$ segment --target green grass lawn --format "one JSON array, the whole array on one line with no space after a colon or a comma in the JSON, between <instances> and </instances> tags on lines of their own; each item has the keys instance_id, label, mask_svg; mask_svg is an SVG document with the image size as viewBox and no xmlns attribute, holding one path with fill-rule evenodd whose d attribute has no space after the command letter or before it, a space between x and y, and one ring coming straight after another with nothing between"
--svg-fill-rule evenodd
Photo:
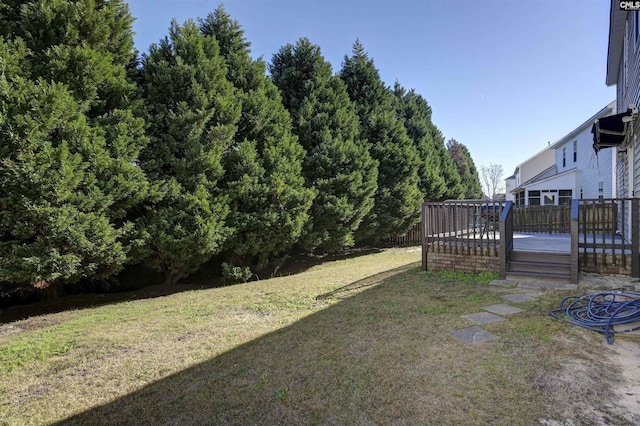
<instances>
[{"instance_id":1,"label":"green grass lawn","mask_svg":"<svg viewBox=\"0 0 640 426\"><path fill-rule=\"evenodd\" d=\"M580 387L584 382L606 372L606 365L597 364L589 347L603 345L602 337L553 320L546 314L565 294L558 292L543 293L538 300L520 306L527 311L509 317L508 321L482 326L501 338L492 342L466 346L452 336L450 332L473 325L460 316L481 311L483 306L504 302L501 295L523 291L487 284L494 276L421 272L417 248L397 249L318 264L300 273L233 286L193 291L35 317L0 326L0 424L18 425L62 423L67 424L214 424L327 424L331 425L400 424L514 425L540 424L540 418L561 421L571 415L575 424L582 424L574 409L582 404L598 407L611 395L607 384L592 380L588 389ZM582 376L567 378L580 369Z\"/></svg>"}]
</instances>

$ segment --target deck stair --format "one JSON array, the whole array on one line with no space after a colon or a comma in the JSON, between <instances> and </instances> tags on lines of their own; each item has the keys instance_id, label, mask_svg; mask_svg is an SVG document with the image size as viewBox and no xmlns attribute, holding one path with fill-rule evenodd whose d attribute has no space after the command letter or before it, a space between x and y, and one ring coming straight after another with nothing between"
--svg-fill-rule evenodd
<instances>
[{"instance_id":1,"label":"deck stair","mask_svg":"<svg viewBox=\"0 0 640 426\"><path fill-rule=\"evenodd\" d=\"M513 250L507 264L507 279L520 280L542 280L547 281L570 282L571 276L571 262L569 253L538 252L528 251L517 251Z\"/></svg>"}]
</instances>

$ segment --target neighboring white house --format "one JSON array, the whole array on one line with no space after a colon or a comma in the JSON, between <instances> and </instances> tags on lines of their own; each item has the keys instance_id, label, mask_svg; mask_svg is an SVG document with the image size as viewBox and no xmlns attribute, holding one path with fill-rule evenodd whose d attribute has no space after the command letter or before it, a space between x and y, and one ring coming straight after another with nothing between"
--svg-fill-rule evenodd
<instances>
[{"instance_id":1,"label":"neighboring white house","mask_svg":"<svg viewBox=\"0 0 640 426\"><path fill-rule=\"evenodd\" d=\"M640 144L639 132L640 126L638 122L636 108L640 103L640 17L638 11L628 12L620 9L620 2L616 0L611 0L610 23L608 47L606 84L610 86L617 85L616 106L619 113L606 120L600 120L594 126L594 147L601 149L614 146L618 149L616 170L617 196L621 198L640 196Z\"/></svg>"},{"instance_id":2,"label":"neighboring white house","mask_svg":"<svg viewBox=\"0 0 640 426\"><path fill-rule=\"evenodd\" d=\"M615 150L595 150L593 146L593 136L591 132L595 121L615 114L615 100L562 138L518 166L513 176L506 179L506 185L509 198L517 205L569 205L573 198L584 199L610 198L615 196L616 190L613 179L615 167Z\"/></svg>"},{"instance_id":3,"label":"neighboring white house","mask_svg":"<svg viewBox=\"0 0 640 426\"><path fill-rule=\"evenodd\" d=\"M505 181L506 194L506 199L514 202L514 204L526 204L522 201L526 194L522 184L534 180L554 166L555 157L554 152L547 147L545 148L517 166L512 176L508 177Z\"/></svg>"}]
</instances>

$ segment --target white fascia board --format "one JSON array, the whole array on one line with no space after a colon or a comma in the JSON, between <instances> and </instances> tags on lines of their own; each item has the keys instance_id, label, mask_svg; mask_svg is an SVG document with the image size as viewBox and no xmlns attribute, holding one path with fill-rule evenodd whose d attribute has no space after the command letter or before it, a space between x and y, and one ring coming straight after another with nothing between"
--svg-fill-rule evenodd
<instances>
[{"instance_id":1,"label":"white fascia board","mask_svg":"<svg viewBox=\"0 0 640 426\"><path fill-rule=\"evenodd\" d=\"M617 81L624 43L624 34L627 16L627 11L620 10L619 5L619 0L611 0L609 37L608 44L607 62L606 85L611 86L617 84Z\"/></svg>"},{"instance_id":2,"label":"white fascia board","mask_svg":"<svg viewBox=\"0 0 640 426\"><path fill-rule=\"evenodd\" d=\"M563 186L563 188L557 187L557 188L552 185L553 181L566 181L567 178L573 178L573 184L575 187L576 176L577 178L577 169L573 169L569 170L538 181L532 182L526 185L522 185L524 189L529 190L550 189L571 189L565 187L566 185Z\"/></svg>"},{"instance_id":3,"label":"white fascia board","mask_svg":"<svg viewBox=\"0 0 640 426\"><path fill-rule=\"evenodd\" d=\"M606 106L575 129L557 141L550 145L550 149L556 149L561 145L565 143L574 139L577 135L585 130L589 129L590 130L593 125L595 120L612 115L615 111L616 103L616 99Z\"/></svg>"}]
</instances>

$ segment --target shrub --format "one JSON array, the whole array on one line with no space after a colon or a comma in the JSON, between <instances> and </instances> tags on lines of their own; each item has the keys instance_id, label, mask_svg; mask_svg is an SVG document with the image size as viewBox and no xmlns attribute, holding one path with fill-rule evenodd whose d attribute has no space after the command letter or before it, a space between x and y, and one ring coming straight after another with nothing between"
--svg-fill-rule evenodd
<instances>
[{"instance_id":1,"label":"shrub","mask_svg":"<svg viewBox=\"0 0 640 426\"><path fill-rule=\"evenodd\" d=\"M234 266L231 264L224 262L222 265L222 275L225 281L230 284L244 283L248 281L252 278L253 274L251 270L248 266L244 267Z\"/></svg>"}]
</instances>

